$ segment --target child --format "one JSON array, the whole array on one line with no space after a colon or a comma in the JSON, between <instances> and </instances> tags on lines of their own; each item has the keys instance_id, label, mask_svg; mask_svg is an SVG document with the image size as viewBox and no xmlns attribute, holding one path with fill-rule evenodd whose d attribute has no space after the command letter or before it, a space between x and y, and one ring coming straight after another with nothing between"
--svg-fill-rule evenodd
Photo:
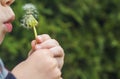
<instances>
[{"instance_id":1,"label":"child","mask_svg":"<svg viewBox=\"0 0 120 79\"><path fill-rule=\"evenodd\" d=\"M31 49L27 58L22 62L17 65L11 72L7 70L6 69L1 59L0 60L0 79L62 79L61 74L61 69L63 65L64 61L64 52L62 48L56 40L52 39L51 38L49 35L45 34L41 35L38 35L38 36L35 41L34 39L31 43L32 49ZM11 23L14 19L15 17L14 13L10 7L10 5L15 1L11 0L0 0L0 44L1 44L3 40L6 33L11 32L13 27Z\"/></svg>"}]
</instances>

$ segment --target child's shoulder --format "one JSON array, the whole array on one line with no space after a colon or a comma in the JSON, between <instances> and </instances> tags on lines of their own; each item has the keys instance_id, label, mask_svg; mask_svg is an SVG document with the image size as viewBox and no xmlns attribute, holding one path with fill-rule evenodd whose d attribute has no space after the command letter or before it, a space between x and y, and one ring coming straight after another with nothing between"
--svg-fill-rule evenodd
<instances>
[{"instance_id":1,"label":"child's shoulder","mask_svg":"<svg viewBox=\"0 0 120 79\"><path fill-rule=\"evenodd\" d=\"M1 59L0 57L0 79L17 79L10 73L9 72L6 68L5 68L2 60Z\"/></svg>"},{"instance_id":2,"label":"child's shoulder","mask_svg":"<svg viewBox=\"0 0 120 79\"><path fill-rule=\"evenodd\" d=\"M4 66L3 62L0 58L0 79L5 79L8 73L8 71Z\"/></svg>"}]
</instances>

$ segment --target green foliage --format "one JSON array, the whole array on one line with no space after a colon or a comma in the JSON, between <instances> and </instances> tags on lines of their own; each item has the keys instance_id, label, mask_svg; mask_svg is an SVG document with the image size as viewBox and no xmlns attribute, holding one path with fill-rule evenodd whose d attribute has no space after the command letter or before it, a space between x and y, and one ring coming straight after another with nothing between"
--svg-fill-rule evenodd
<instances>
[{"instance_id":1,"label":"green foliage","mask_svg":"<svg viewBox=\"0 0 120 79\"><path fill-rule=\"evenodd\" d=\"M66 79L120 79L120 35L119 37L120 31L120 4L120 0L28 0L24 1L20 0L18 0L13 4L12 8L14 9L16 16L16 21L12 24L14 24L14 30L11 34L7 35L6 39L1 47L1 54L0 54L6 63L6 64L10 69L16 64L27 57L27 52L29 52L30 48L30 43L34 38L33 32L31 30L27 30L21 27L20 26L20 21L21 17L23 14L23 12L21 8L24 4L30 2L36 5L37 8L39 12L39 25L37 28L38 34L42 34L45 33L49 34L52 38L54 38L59 41L59 42L64 49L65 51L65 63L63 69L63 78Z\"/></svg>"}]
</instances>

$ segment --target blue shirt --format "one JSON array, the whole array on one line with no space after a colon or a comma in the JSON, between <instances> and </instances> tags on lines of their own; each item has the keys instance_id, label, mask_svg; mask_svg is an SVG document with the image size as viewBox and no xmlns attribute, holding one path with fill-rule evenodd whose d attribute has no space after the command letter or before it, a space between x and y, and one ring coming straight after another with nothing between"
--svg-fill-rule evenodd
<instances>
[{"instance_id":1,"label":"blue shirt","mask_svg":"<svg viewBox=\"0 0 120 79\"><path fill-rule=\"evenodd\" d=\"M0 60L0 79L16 79L4 66L4 65L1 59Z\"/></svg>"}]
</instances>

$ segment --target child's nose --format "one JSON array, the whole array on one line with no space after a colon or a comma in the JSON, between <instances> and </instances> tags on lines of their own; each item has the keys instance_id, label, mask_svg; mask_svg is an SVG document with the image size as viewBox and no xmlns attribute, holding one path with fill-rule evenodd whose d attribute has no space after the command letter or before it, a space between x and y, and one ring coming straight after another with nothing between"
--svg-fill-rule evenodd
<instances>
[{"instance_id":1,"label":"child's nose","mask_svg":"<svg viewBox=\"0 0 120 79\"><path fill-rule=\"evenodd\" d=\"M7 5L10 6L13 2L15 0L3 0L2 3L3 5Z\"/></svg>"},{"instance_id":2,"label":"child's nose","mask_svg":"<svg viewBox=\"0 0 120 79\"><path fill-rule=\"evenodd\" d=\"M5 13L6 16L9 20L11 22L15 19L15 15L11 7L9 6L7 6L5 7L6 11L5 9L6 15Z\"/></svg>"},{"instance_id":3,"label":"child's nose","mask_svg":"<svg viewBox=\"0 0 120 79\"><path fill-rule=\"evenodd\" d=\"M15 15L12 9L11 8L10 16L12 22L15 18Z\"/></svg>"},{"instance_id":4,"label":"child's nose","mask_svg":"<svg viewBox=\"0 0 120 79\"><path fill-rule=\"evenodd\" d=\"M5 0L5 4L8 5L12 4L11 3L11 0Z\"/></svg>"}]
</instances>

